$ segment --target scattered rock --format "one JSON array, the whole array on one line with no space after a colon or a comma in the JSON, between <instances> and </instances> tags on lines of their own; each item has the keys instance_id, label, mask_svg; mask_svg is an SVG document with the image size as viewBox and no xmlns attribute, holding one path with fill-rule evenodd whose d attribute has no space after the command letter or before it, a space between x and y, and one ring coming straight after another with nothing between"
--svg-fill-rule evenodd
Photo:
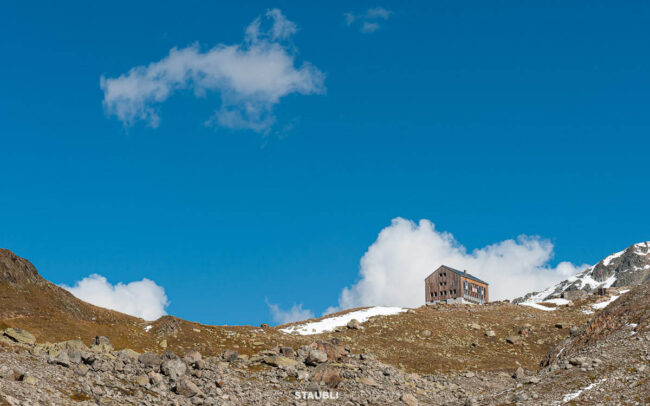
<instances>
[{"instance_id":1,"label":"scattered rock","mask_svg":"<svg viewBox=\"0 0 650 406\"><path fill-rule=\"evenodd\" d=\"M506 338L506 342L511 343L509 344L517 345L521 344L522 341L520 336L510 336Z\"/></svg>"},{"instance_id":2,"label":"scattered rock","mask_svg":"<svg viewBox=\"0 0 650 406\"><path fill-rule=\"evenodd\" d=\"M238 358L238 352L234 350L228 349L222 353L222 357L224 361L228 362L232 362L237 360Z\"/></svg>"},{"instance_id":3,"label":"scattered rock","mask_svg":"<svg viewBox=\"0 0 650 406\"><path fill-rule=\"evenodd\" d=\"M419 403L416 397L411 394L407 393L405 393L401 395L400 399L402 402L408 406L417 406L420 404Z\"/></svg>"},{"instance_id":4,"label":"scattered rock","mask_svg":"<svg viewBox=\"0 0 650 406\"><path fill-rule=\"evenodd\" d=\"M7 328L3 331L3 335L13 341L18 343L31 345L35 344L36 340L34 336L29 332L23 329L19 328L15 328L11 327L12 328Z\"/></svg>"},{"instance_id":5,"label":"scattered rock","mask_svg":"<svg viewBox=\"0 0 650 406\"><path fill-rule=\"evenodd\" d=\"M135 379L135 383L140 386L144 387L148 385L149 383L149 378L146 376L142 375L138 375Z\"/></svg>"},{"instance_id":6,"label":"scattered rock","mask_svg":"<svg viewBox=\"0 0 650 406\"><path fill-rule=\"evenodd\" d=\"M185 354L184 358L183 358L186 362L190 364L194 364L197 362L202 360L202 356L199 352L195 350L191 350Z\"/></svg>"},{"instance_id":7,"label":"scattered rock","mask_svg":"<svg viewBox=\"0 0 650 406\"><path fill-rule=\"evenodd\" d=\"M293 367L298 366L299 362L293 359L278 355L272 356L266 356L262 359L265 364L280 368Z\"/></svg>"},{"instance_id":8,"label":"scattered rock","mask_svg":"<svg viewBox=\"0 0 650 406\"><path fill-rule=\"evenodd\" d=\"M312 382L316 382L320 385L324 385L331 388L335 388L342 380L338 371L340 370L330 367L324 363L316 368L312 377Z\"/></svg>"},{"instance_id":9,"label":"scattered rock","mask_svg":"<svg viewBox=\"0 0 650 406\"><path fill-rule=\"evenodd\" d=\"M327 362L328 360L328 355L323 351L315 349L311 349L308 353L307 358L306 356L305 363L308 365L316 365Z\"/></svg>"},{"instance_id":10,"label":"scattered rock","mask_svg":"<svg viewBox=\"0 0 650 406\"><path fill-rule=\"evenodd\" d=\"M184 375L186 371L186 365L182 360L178 359L169 359L164 361L163 361L160 368L163 374L167 376L174 381Z\"/></svg>"},{"instance_id":11,"label":"scattered rock","mask_svg":"<svg viewBox=\"0 0 650 406\"><path fill-rule=\"evenodd\" d=\"M513 374L512 377L516 379L521 379L525 377L525 372L523 368L522 367L518 367Z\"/></svg>"},{"instance_id":12,"label":"scattered rock","mask_svg":"<svg viewBox=\"0 0 650 406\"><path fill-rule=\"evenodd\" d=\"M188 397L192 397L200 394L201 392L197 385L192 382L189 378L185 377L178 381L175 387L175 392L182 396Z\"/></svg>"},{"instance_id":13,"label":"scattered rock","mask_svg":"<svg viewBox=\"0 0 650 406\"><path fill-rule=\"evenodd\" d=\"M353 329L357 330L361 328L361 323L356 319L351 319L347 324L347 328L349 329Z\"/></svg>"},{"instance_id":14,"label":"scattered rock","mask_svg":"<svg viewBox=\"0 0 650 406\"><path fill-rule=\"evenodd\" d=\"M154 370L158 370L162 362L161 358L158 354L151 352L147 352L142 354L138 358L139 362L146 368L153 368Z\"/></svg>"}]
</instances>

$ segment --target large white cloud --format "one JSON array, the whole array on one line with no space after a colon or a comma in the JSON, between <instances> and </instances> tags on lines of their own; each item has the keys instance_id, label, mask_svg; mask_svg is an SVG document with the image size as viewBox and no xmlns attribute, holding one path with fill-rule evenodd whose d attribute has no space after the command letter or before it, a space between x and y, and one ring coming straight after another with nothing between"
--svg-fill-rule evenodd
<instances>
[{"instance_id":1,"label":"large white cloud","mask_svg":"<svg viewBox=\"0 0 650 406\"><path fill-rule=\"evenodd\" d=\"M513 298L532 291L540 290L582 270L587 266L576 266L568 262L563 262L554 267L548 264L553 256L553 245L550 241L533 236L522 235L515 240L506 240L469 252L449 233L436 230L434 224L426 219L417 223L401 218L395 218L391 224L380 232L377 239L369 248L362 258L360 264L359 281L350 287L344 288L340 295L338 308L329 308L328 312L343 308L376 305L406 306L411 307L424 305L424 278L442 264L466 271L490 283L490 300Z\"/></svg>"},{"instance_id":2,"label":"large white cloud","mask_svg":"<svg viewBox=\"0 0 650 406\"><path fill-rule=\"evenodd\" d=\"M208 123L233 128L244 128L260 132L268 130L275 120L272 110L282 97L294 93L306 95L324 93L324 74L306 61L297 67L295 47L288 41L297 30L296 25L285 17L279 9L272 9L256 19L246 28L243 42L235 45L220 44L203 53L197 44L184 48L173 48L165 58L145 66L134 67L127 73L115 78L100 77L100 86L104 93L103 105L107 113L114 115L127 126L141 119L154 127L158 126L160 118L156 106L163 102L177 90L191 89L198 98L211 91L220 93L221 105Z\"/></svg>"},{"instance_id":3,"label":"large white cloud","mask_svg":"<svg viewBox=\"0 0 650 406\"><path fill-rule=\"evenodd\" d=\"M145 278L140 281L136 281L125 284L120 282L115 285L110 284L104 276L93 274L77 282L72 286L60 285L65 289L69 291L78 298L94 305L114 310L147 320L154 320L166 314L165 309L169 303L164 288L158 285L153 281Z\"/></svg>"}]
</instances>

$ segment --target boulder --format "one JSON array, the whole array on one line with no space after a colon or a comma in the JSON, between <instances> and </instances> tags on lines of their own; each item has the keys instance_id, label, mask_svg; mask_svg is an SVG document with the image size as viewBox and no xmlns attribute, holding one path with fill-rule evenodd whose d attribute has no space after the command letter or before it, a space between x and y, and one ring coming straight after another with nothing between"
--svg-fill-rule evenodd
<instances>
[{"instance_id":1,"label":"boulder","mask_svg":"<svg viewBox=\"0 0 650 406\"><path fill-rule=\"evenodd\" d=\"M492 330L486 330L485 332L485 336L490 337L495 337L496 335L494 331Z\"/></svg>"},{"instance_id":2,"label":"boulder","mask_svg":"<svg viewBox=\"0 0 650 406\"><path fill-rule=\"evenodd\" d=\"M48 360L49 365L50 364L59 365L65 367L69 367L71 363L70 359L69 359L67 351L62 351L56 356L50 356Z\"/></svg>"},{"instance_id":3,"label":"boulder","mask_svg":"<svg viewBox=\"0 0 650 406\"><path fill-rule=\"evenodd\" d=\"M271 356L265 356L262 360L265 364L280 368L294 367L300 364L299 362L293 359L278 355Z\"/></svg>"},{"instance_id":4,"label":"boulder","mask_svg":"<svg viewBox=\"0 0 650 406\"><path fill-rule=\"evenodd\" d=\"M140 386L144 387L148 385L149 383L149 379L147 376L143 375L137 375L135 379L135 383Z\"/></svg>"},{"instance_id":5,"label":"boulder","mask_svg":"<svg viewBox=\"0 0 650 406\"><path fill-rule=\"evenodd\" d=\"M432 334L433 333L429 330L423 330L420 332L421 336L426 337L430 337Z\"/></svg>"},{"instance_id":6,"label":"boulder","mask_svg":"<svg viewBox=\"0 0 650 406\"><path fill-rule=\"evenodd\" d=\"M311 349L308 353L305 362L308 365L316 365L327 362L328 360L328 354L323 351L316 349Z\"/></svg>"},{"instance_id":7,"label":"boulder","mask_svg":"<svg viewBox=\"0 0 650 406\"><path fill-rule=\"evenodd\" d=\"M157 370L162 362L161 358L156 353L150 352L139 355L138 359L141 364L146 368L151 368Z\"/></svg>"},{"instance_id":8,"label":"boulder","mask_svg":"<svg viewBox=\"0 0 650 406\"><path fill-rule=\"evenodd\" d=\"M417 399L414 395L407 393L405 393L401 395L400 399L402 402L408 406L418 406L419 403Z\"/></svg>"},{"instance_id":9,"label":"boulder","mask_svg":"<svg viewBox=\"0 0 650 406\"><path fill-rule=\"evenodd\" d=\"M123 361L133 361L137 360L140 354L137 352L131 349L126 348L128 349L124 349L117 351L117 358Z\"/></svg>"},{"instance_id":10,"label":"boulder","mask_svg":"<svg viewBox=\"0 0 650 406\"><path fill-rule=\"evenodd\" d=\"M330 341L317 341L309 345L309 349L316 349L325 352L330 362L336 362L347 356L347 352L343 346L339 344L340 341L334 339Z\"/></svg>"},{"instance_id":11,"label":"boulder","mask_svg":"<svg viewBox=\"0 0 650 406\"><path fill-rule=\"evenodd\" d=\"M512 377L516 379L520 379L524 377L525 377L525 372L522 367L518 367L513 374Z\"/></svg>"},{"instance_id":12,"label":"boulder","mask_svg":"<svg viewBox=\"0 0 650 406\"><path fill-rule=\"evenodd\" d=\"M176 380L185 374L186 370L186 365L182 360L178 359L169 359L162 362L161 367L161 371L172 380Z\"/></svg>"},{"instance_id":13,"label":"boulder","mask_svg":"<svg viewBox=\"0 0 650 406\"><path fill-rule=\"evenodd\" d=\"M234 350L230 349L227 349L222 353L222 357L224 361L228 362L232 362L238 359L238 352Z\"/></svg>"},{"instance_id":14,"label":"boulder","mask_svg":"<svg viewBox=\"0 0 650 406\"><path fill-rule=\"evenodd\" d=\"M360 329L361 327L361 323L356 319L351 319L347 324L347 328L352 329Z\"/></svg>"},{"instance_id":15,"label":"boulder","mask_svg":"<svg viewBox=\"0 0 650 406\"><path fill-rule=\"evenodd\" d=\"M197 385L192 382L188 377L185 377L180 379L177 383L175 387L175 392L179 395L187 397L192 397L200 394L201 392Z\"/></svg>"},{"instance_id":16,"label":"boulder","mask_svg":"<svg viewBox=\"0 0 650 406\"><path fill-rule=\"evenodd\" d=\"M81 377L86 376L89 371L89 369L86 365L82 364L75 366L74 372L76 375L81 376Z\"/></svg>"},{"instance_id":17,"label":"boulder","mask_svg":"<svg viewBox=\"0 0 650 406\"><path fill-rule=\"evenodd\" d=\"M521 337L519 336L510 336L506 338L506 342L514 345L518 345L522 343Z\"/></svg>"},{"instance_id":18,"label":"boulder","mask_svg":"<svg viewBox=\"0 0 650 406\"><path fill-rule=\"evenodd\" d=\"M199 352L195 350L190 350L192 351L187 352L184 357L184 360L190 364L194 364L199 361L202 360L202 356Z\"/></svg>"},{"instance_id":19,"label":"boulder","mask_svg":"<svg viewBox=\"0 0 650 406\"><path fill-rule=\"evenodd\" d=\"M4 330L3 332L3 336L7 337L14 342L31 345L35 344L36 340L34 336L29 332L23 329L19 328L15 328L11 327Z\"/></svg>"},{"instance_id":20,"label":"boulder","mask_svg":"<svg viewBox=\"0 0 650 406\"><path fill-rule=\"evenodd\" d=\"M161 356L161 358L164 362L164 360L179 359L179 356L174 353L174 352L170 350L165 350Z\"/></svg>"},{"instance_id":21,"label":"boulder","mask_svg":"<svg viewBox=\"0 0 650 406\"><path fill-rule=\"evenodd\" d=\"M108 337L104 336L96 336L89 350L96 353L109 353L113 351L113 347Z\"/></svg>"},{"instance_id":22,"label":"boulder","mask_svg":"<svg viewBox=\"0 0 650 406\"><path fill-rule=\"evenodd\" d=\"M311 380L319 385L324 385L328 387L333 388L337 387L342 380L339 373L338 369L331 367L325 364L323 364L316 368L312 376Z\"/></svg>"},{"instance_id":23,"label":"boulder","mask_svg":"<svg viewBox=\"0 0 650 406\"><path fill-rule=\"evenodd\" d=\"M151 371L146 375L150 378L150 383L155 386L158 385L162 384L164 381L164 379L162 375L158 373Z\"/></svg>"},{"instance_id":24,"label":"boulder","mask_svg":"<svg viewBox=\"0 0 650 406\"><path fill-rule=\"evenodd\" d=\"M288 346L282 346L284 347L280 347L280 354L287 357L295 357L295 352L293 348Z\"/></svg>"}]
</instances>

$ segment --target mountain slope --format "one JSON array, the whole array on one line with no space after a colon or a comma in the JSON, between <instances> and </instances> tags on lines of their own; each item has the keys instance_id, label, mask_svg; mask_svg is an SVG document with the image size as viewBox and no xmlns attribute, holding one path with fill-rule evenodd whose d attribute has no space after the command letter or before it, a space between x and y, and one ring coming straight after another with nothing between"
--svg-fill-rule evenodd
<instances>
[{"instance_id":1,"label":"mountain slope","mask_svg":"<svg viewBox=\"0 0 650 406\"><path fill-rule=\"evenodd\" d=\"M515 299L514 303L525 302L540 302L560 294L565 291L582 290L593 292L599 288L603 288L640 285L650 280L650 242L641 242L633 245L622 251L613 254L605 258L593 266L588 268L582 272L542 291L530 293L521 298Z\"/></svg>"}]
</instances>

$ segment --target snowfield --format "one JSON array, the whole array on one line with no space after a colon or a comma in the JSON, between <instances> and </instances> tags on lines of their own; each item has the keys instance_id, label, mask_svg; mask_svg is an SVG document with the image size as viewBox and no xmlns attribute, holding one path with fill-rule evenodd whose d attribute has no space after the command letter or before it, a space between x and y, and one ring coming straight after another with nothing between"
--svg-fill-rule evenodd
<instances>
[{"instance_id":1,"label":"snowfield","mask_svg":"<svg viewBox=\"0 0 650 406\"><path fill-rule=\"evenodd\" d=\"M339 316L327 317L321 320L292 326L285 328L279 330L289 334L311 335L318 334L332 330L338 327L342 327L347 325L350 320L355 319L362 323L374 316L379 316L394 315L408 310L400 307L383 307L379 306L351 312Z\"/></svg>"}]
</instances>

